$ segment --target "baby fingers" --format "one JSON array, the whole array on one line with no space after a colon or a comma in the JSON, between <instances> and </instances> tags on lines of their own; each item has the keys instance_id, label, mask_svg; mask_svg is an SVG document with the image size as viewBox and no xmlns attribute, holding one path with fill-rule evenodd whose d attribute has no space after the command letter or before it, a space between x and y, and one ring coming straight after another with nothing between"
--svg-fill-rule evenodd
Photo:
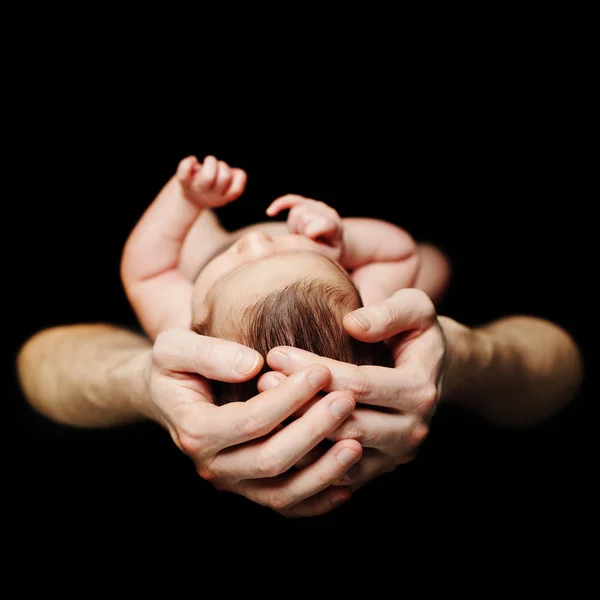
<instances>
[{"instance_id":1,"label":"baby fingers","mask_svg":"<svg viewBox=\"0 0 600 600\"><path fill-rule=\"evenodd\" d=\"M311 239L315 239L321 237L334 237L338 230L338 223L321 215L312 213L308 213L302 216L305 224L304 234Z\"/></svg>"},{"instance_id":2,"label":"baby fingers","mask_svg":"<svg viewBox=\"0 0 600 600\"><path fill-rule=\"evenodd\" d=\"M283 210L290 209L306 201L304 197L298 195L292 194L288 194L273 201L270 206L266 210L266 214L269 216L275 216Z\"/></svg>"}]
</instances>

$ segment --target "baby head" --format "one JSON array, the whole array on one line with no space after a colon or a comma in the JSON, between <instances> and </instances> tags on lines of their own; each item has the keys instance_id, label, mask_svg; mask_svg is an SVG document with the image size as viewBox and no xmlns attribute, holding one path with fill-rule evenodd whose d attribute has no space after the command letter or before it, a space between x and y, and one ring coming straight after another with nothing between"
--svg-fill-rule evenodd
<instances>
[{"instance_id":1,"label":"baby head","mask_svg":"<svg viewBox=\"0 0 600 600\"><path fill-rule=\"evenodd\" d=\"M294 346L328 358L356 364L375 364L391 366L391 356L385 344L370 344L359 342L346 333L342 323L345 314L362 306L359 294L341 265L327 255L327 247L299 235L270 236L262 232L252 231L206 265L196 280L192 303L192 327L197 333L230 340L252 347L265 357L272 347L283 345ZM257 394L256 379L270 368L266 365L257 377L245 383L231 384L213 382L215 401L218 405L234 401L244 401Z\"/></svg>"}]
</instances>

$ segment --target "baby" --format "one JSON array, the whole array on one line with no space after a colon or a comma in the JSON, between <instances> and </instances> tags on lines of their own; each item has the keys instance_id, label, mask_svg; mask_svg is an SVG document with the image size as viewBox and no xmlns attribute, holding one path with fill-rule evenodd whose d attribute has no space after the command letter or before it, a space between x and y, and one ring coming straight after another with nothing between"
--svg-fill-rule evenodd
<instances>
[{"instance_id":1,"label":"baby","mask_svg":"<svg viewBox=\"0 0 600 600\"><path fill-rule=\"evenodd\" d=\"M121 275L126 293L146 333L153 339L164 329L189 328L203 335L227 339L252 347L264 356L275 346L292 345L326 357L356 364L392 365L392 358L385 344L364 344L347 335L343 325L344 315L362 306L382 300L404 287L421 287L435 300L443 292L447 270L439 253L423 251L406 231L388 222L365 218L341 218L334 209L321 202L294 195L287 195L273 201L265 212L271 218L288 209L287 222L263 222L230 233L222 227L212 209L234 201L243 194L247 178L246 173L209 155L200 163L193 155L181 161L176 172L145 212L126 241L121 264ZM216 404L245 400L256 395L256 382L257 378L243 384L212 383ZM442 277L430 277L438 272Z\"/></svg>"}]
</instances>

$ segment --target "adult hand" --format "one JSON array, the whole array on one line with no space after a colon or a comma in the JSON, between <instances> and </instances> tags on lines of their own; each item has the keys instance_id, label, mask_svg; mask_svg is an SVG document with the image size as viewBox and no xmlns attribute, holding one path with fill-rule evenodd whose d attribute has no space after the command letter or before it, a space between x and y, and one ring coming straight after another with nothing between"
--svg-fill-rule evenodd
<instances>
[{"instance_id":1,"label":"adult hand","mask_svg":"<svg viewBox=\"0 0 600 600\"><path fill-rule=\"evenodd\" d=\"M272 349L267 357L268 364L275 372L266 373L259 383L259 390L270 390L288 382L285 376L292 376L318 361L333 373L330 382L323 387L325 391L349 392L358 404L356 410L327 438L338 443L342 440L356 440L365 449L360 462L350 469L338 483L357 489L372 479L414 459L421 444L428 434L429 424L439 399L446 355L445 339L432 302L426 294L416 289L403 289L384 301L360 309L348 314L344 319L344 326L353 337L366 342L386 341L393 353L395 367L358 366L327 359L296 348L280 347ZM319 454L313 451L313 458Z\"/></svg>"},{"instance_id":2,"label":"adult hand","mask_svg":"<svg viewBox=\"0 0 600 600\"><path fill-rule=\"evenodd\" d=\"M229 341L199 335L188 330L167 330L158 335L153 347L151 364L145 365L151 413L157 421L167 428L178 447L192 459L200 476L219 489L236 493L287 516L311 516L326 513L347 500L351 494L350 488L334 486L362 455L361 445L353 439L342 439L308 467L300 470L291 468L312 449L334 432L355 408L355 401L349 392L335 391L314 402L302 417L282 428L281 423L307 403L331 381L331 373L323 365L309 364L300 368L279 387L259 394L246 402L215 406L207 378L228 382L245 381L256 375L263 365L263 358L252 349Z\"/></svg>"}]
</instances>

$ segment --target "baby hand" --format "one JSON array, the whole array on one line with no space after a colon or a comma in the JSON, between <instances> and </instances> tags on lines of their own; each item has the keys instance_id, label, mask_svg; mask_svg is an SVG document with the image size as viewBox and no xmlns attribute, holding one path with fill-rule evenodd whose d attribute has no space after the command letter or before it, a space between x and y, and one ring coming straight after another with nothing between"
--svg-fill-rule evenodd
<instances>
[{"instance_id":1,"label":"baby hand","mask_svg":"<svg viewBox=\"0 0 600 600\"><path fill-rule=\"evenodd\" d=\"M223 161L217 159L213 156L206 156L203 163L199 163L195 156L191 156L182 160L179 164L176 175L185 196L196 205L203 207L219 207L235 200L243 193L247 179L247 174L243 169L233 168Z\"/></svg>"},{"instance_id":2,"label":"baby hand","mask_svg":"<svg viewBox=\"0 0 600 600\"><path fill-rule=\"evenodd\" d=\"M323 202L309 199L298 195L288 194L273 201L266 211L267 215L273 217L283 210L290 209L287 221L289 233L304 235L316 241L341 250L343 239L343 230L342 221L337 211Z\"/></svg>"}]
</instances>

